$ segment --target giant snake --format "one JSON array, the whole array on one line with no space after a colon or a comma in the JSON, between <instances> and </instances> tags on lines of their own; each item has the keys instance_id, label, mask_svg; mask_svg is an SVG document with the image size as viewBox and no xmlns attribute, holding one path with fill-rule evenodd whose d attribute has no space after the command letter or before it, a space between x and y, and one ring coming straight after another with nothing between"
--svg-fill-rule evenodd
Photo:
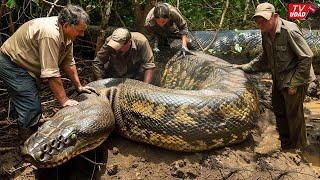
<instances>
[{"instance_id":1,"label":"giant snake","mask_svg":"<svg viewBox=\"0 0 320 180\"><path fill-rule=\"evenodd\" d=\"M229 63L213 56L196 52L191 55L183 57L177 54L168 62L158 86L143 83L139 81L127 79L107 79L93 82L87 85L94 87L100 92L99 96L95 94L83 94L77 97L80 102L78 106L63 108L48 121L41 126L38 131L27 140L22 152L39 167L54 167L83 152L93 149L105 141L113 129L120 135L133 140L150 144L167 149L188 152L195 152L238 143L246 139L252 128L258 112L258 102L257 93L242 71L231 68Z\"/></svg>"},{"instance_id":2,"label":"giant snake","mask_svg":"<svg viewBox=\"0 0 320 180\"><path fill-rule=\"evenodd\" d=\"M256 120L258 112L258 97L255 89L241 70L233 69L229 63L216 57L197 52L184 57L177 55L173 56L168 62L156 86L129 79L107 79L93 82L87 85L94 87L99 90L100 95L92 94L82 94L75 99L80 101L78 106L64 108L57 112L50 120L45 123L26 141L22 151L25 156L39 167L52 167L62 164L77 155L95 148L105 141L113 130L122 136L133 140L150 144L163 148L176 151L195 152L238 143L246 139ZM222 57L236 57L248 60L261 52L261 36L259 31L227 31L219 34L211 47L216 55ZM211 32L195 32L193 45L205 47L209 44L213 36ZM315 59L318 63L319 36L317 32L307 32L305 36L315 55ZM235 52L235 45L241 45L242 51ZM160 60L169 59L170 56L165 54ZM320 71L315 63L315 72Z\"/></svg>"}]
</instances>

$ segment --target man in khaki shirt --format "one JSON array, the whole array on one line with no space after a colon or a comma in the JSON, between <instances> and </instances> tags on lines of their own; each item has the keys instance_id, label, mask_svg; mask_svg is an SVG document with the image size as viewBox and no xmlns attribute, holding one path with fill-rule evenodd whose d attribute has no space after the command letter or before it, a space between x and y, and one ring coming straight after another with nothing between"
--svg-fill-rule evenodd
<instances>
[{"instance_id":1,"label":"man in khaki shirt","mask_svg":"<svg viewBox=\"0 0 320 180\"><path fill-rule=\"evenodd\" d=\"M302 35L302 34L298 27L295 23L284 20L276 13L273 5L268 3L263 3L258 5L255 11L254 19L261 31L262 35L262 39L263 53L255 59L247 64L241 65L235 65L236 68L240 68L247 72L254 71L269 70L272 74L273 83L272 94L272 100L273 110L276 117L277 129L279 133L281 142L281 146L283 149L302 148L307 145L307 143L303 108L303 104L311 72L311 65L313 54Z\"/></svg>"},{"instance_id":2,"label":"man in khaki shirt","mask_svg":"<svg viewBox=\"0 0 320 180\"><path fill-rule=\"evenodd\" d=\"M145 23L145 27L148 32L153 35L151 39L154 43L153 52L159 52L158 44L163 46L169 44L168 39L176 39L180 38L182 43L182 52L187 52L189 51L187 47L188 39L187 35L188 31L187 22L176 8L171 5L167 3L158 3L155 7L150 10L146 18Z\"/></svg>"},{"instance_id":3,"label":"man in khaki shirt","mask_svg":"<svg viewBox=\"0 0 320 180\"><path fill-rule=\"evenodd\" d=\"M18 113L18 123L21 128L21 132L26 131L36 125L41 115L41 107L36 82L36 78L47 79L50 87L54 95L62 106L73 106L78 104L78 102L67 97L61 80L60 69L63 69L73 83L78 93L85 92L89 93L94 90L93 88L82 86L79 79L73 56L73 41L79 36L83 36L86 29L89 18L86 12L78 6L69 5L62 9L58 17L37 18L25 23L8 39L4 43L0 49L0 79L6 84L13 103Z\"/></svg>"},{"instance_id":4,"label":"man in khaki shirt","mask_svg":"<svg viewBox=\"0 0 320 180\"><path fill-rule=\"evenodd\" d=\"M93 67L96 78L99 79L110 77L117 78L128 78L140 80L146 83L150 83L151 82L155 67L153 54L150 46L148 41L144 35L140 33L136 32L129 32L129 30L125 28L117 28L106 40L104 44L99 51L93 63Z\"/></svg>"}]
</instances>

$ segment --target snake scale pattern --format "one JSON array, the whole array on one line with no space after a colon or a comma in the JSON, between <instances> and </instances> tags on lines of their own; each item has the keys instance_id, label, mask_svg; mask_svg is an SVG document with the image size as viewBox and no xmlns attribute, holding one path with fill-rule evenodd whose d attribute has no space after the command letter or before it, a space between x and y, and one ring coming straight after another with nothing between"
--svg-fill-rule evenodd
<instances>
[{"instance_id":1,"label":"snake scale pattern","mask_svg":"<svg viewBox=\"0 0 320 180\"><path fill-rule=\"evenodd\" d=\"M258 96L254 87L249 81L241 70L233 69L230 63L216 57L197 52L193 53L184 57L176 54L169 60L158 83L158 86L147 84L135 80L125 79L107 79L93 82L87 85L94 87L99 90L100 95L92 94L81 94L76 99L80 102L78 106L64 108L59 111L48 121L41 126L37 132L27 139L22 151L26 158L39 167L52 167L62 164L77 155L95 148L105 141L110 133L114 131L127 138L171 150L187 152L196 152L229 145L241 142L247 138L258 116Z\"/></svg>"}]
</instances>

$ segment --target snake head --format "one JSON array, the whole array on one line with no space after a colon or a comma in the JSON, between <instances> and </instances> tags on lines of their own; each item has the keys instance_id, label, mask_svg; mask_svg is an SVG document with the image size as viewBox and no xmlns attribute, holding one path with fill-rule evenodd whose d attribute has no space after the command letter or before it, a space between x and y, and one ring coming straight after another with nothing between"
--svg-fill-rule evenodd
<instances>
[{"instance_id":1,"label":"snake head","mask_svg":"<svg viewBox=\"0 0 320 180\"><path fill-rule=\"evenodd\" d=\"M98 98L89 98L91 99L80 102L77 106L67 107L60 110L49 120L39 127L38 131L25 141L22 152L26 159L38 167L43 168L54 167L59 165L82 153L93 149L100 145L108 136L114 127L115 119L108 101L103 101Z\"/></svg>"}]
</instances>

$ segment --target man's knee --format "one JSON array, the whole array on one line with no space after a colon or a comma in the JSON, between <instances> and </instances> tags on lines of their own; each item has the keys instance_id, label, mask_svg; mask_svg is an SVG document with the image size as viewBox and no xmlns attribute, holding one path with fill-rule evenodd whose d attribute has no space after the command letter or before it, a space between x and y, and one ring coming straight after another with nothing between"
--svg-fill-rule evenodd
<instances>
[{"instance_id":1,"label":"man's knee","mask_svg":"<svg viewBox=\"0 0 320 180\"><path fill-rule=\"evenodd\" d=\"M38 123L41 117L42 112L41 107L41 106L40 102L36 101L34 102L27 103L30 105L26 108L17 108L17 111L19 115L18 122L19 120L19 124L21 127L28 128L34 126Z\"/></svg>"}]
</instances>

